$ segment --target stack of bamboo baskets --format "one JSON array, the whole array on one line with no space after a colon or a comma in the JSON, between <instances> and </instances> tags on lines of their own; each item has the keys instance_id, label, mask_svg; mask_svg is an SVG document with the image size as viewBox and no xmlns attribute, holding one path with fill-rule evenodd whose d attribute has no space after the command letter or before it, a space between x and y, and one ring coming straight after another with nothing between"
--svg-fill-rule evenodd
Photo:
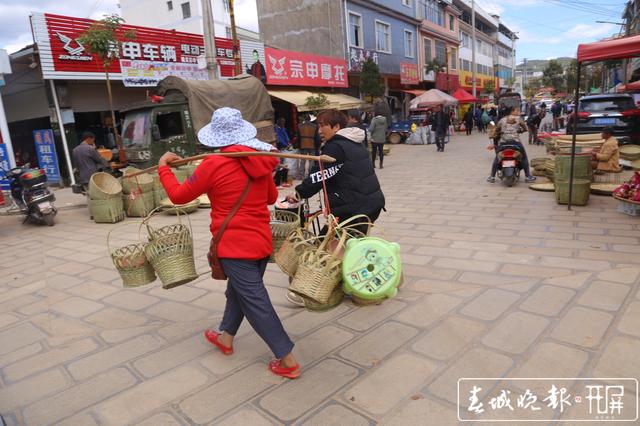
<instances>
[{"instance_id":1,"label":"stack of bamboo baskets","mask_svg":"<svg viewBox=\"0 0 640 426\"><path fill-rule=\"evenodd\" d=\"M126 215L132 217L146 217L155 208L154 191L154 181L151 175L145 173L131 177L127 176L140 171L133 167L128 167L125 171L122 178L123 199Z\"/></svg>"},{"instance_id":2,"label":"stack of bamboo baskets","mask_svg":"<svg viewBox=\"0 0 640 426\"><path fill-rule=\"evenodd\" d=\"M92 218L97 223L116 223L124 220L125 215L124 211L122 193L122 187L119 181L108 173L99 172L92 175L89 182L88 192L89 198L89 207Z\"/></svg>"}]
</instances>

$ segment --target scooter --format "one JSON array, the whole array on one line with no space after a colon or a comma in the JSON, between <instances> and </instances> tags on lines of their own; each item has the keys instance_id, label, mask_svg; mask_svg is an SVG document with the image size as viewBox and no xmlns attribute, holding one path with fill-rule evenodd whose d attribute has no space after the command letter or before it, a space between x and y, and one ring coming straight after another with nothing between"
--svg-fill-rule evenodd
<instances>
[{"instance_id":1,"label":"scooter","mask_svg":"<svg viewBox=\"0 0 640 426\"><path fill-rule=\"evenodd\" d=\"M497 154L498 158L498 176L507 187L512 187L519 179L520 172L522 168L521 160L523 155L520 149L517 145L504 144L500 146Z\"/></svg>"},{"instance_id":2,"label":"scooter","mask_svg":"<svg viewBox=\"0 0 640 426\"><path fill-rule=\"evenodd\" d=\"M44 169L31 169L28 165L24 167L17 167L7 171L3 170L7 179L9 179L11 195L14 204L21 214L26 215L24 222L30 220L36 223L45 224L49 226L54 226L54 218L57 213L57 210L54 204L55 196L47 186L47 177Z\"/></svg>"}]
</instances>

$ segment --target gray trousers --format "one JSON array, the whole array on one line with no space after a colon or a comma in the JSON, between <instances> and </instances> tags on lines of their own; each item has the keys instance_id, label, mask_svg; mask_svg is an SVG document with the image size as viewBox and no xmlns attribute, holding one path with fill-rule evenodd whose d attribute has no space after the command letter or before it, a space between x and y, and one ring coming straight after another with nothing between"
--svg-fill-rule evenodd
<instances>
[{"instance_id":1,"label":"gray trousers","mask_svg":"<svg viewBox=\"0 0 640 426\"><path fill-rule=\"evenodd\" d=\"M235 336L242 322L245 317L256 332L265 342L274 354L276 358L280 359L291 352L294 345L285 331L281 322L271 302L263 281L263 276L268 262L268 258L257 261L221 258L220 261L223 269L228 277L227 288L225 293L227 300L222 321L219 329Z\"/></svg>"}]
</instances>

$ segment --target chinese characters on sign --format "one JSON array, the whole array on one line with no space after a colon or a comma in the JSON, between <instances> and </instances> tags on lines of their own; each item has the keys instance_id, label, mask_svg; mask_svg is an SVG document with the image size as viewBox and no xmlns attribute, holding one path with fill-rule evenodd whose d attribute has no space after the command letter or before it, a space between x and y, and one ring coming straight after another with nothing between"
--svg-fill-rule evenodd
<instances>
[{"instance_id":1,"label":"chinese characters on sign","mask_svg":"<svg viewBox=\"0 0 640 426\"><path fill-rule=\"evenodd\" d=\"M0 142L0 190L9 190L9 181L5 177L5 171L10 171L10 166L6 144Z\"/></svg>"},{"instance_id":2,"label":"chinese characters on sign","mask_svg":"<svg viewBox=\"0 0 640 426\"><path fill-rule=\"evenodd\" d=\"M33 134L39 167L44 170L49 181L56 182L60 182L60 176L53 132L51 129L45 129L41 130L34 130Z\"/></svg>"},{"instance_id":3,"label":"chinese characters on sign","mask_svg":"<svg viewBox=\"0 0 640 426\"><path fill-rule=\"evenodd\" d=\"M612 421L636 421L638 417L638 380L631 378L605 379L573 379L561 378L537 379L509 378L515 388L507 388L497 385L505 379L493 378L478 379L465 378L458 381L458 420L463 421L475 421L479 422L496 420L505 421L551 421L558 417L568 421L597 421L601 422Z\"/></svg>"},{"instance_id":4,"label":"chinese characters on sign","mask_svg":"<svg viewBox=\"0 0 640 426\"><path fill-rule=\"evenodd\" d=\"M378 64L378 53L375 51L358 48L354 47L350 47L349 52L349 71L356 72L362 72L362 65L370 58L374 63Z\"/></svg>"},{"instance_id":5,"label":"chinese characters on sign","mask_svg":"<svg viewBox=\"0 0 640 426\"><path fill-rule=\"evenodd\" d=\"M120 64L122 72L123 84L127 87L135 87L156 86L160 80L168 76L174 76L189 80L208 80L207 70L200 70L196 64L161 62L142 61L120 60Z\"/></svg>"},{"instance_id":6,"label":"chinese characters on sign","mask_svg":"<svg viewBox=\"0 0 640 426\"><path fill-rule=\"evenodd\" d=\"M269 48L265 48L267 81L268 84L277 85L311 86L320 87L348 87L348 81L346 61L337 58L300 53Z\"/></svg>"},{"instance_id":7,"label":"chinese characters on sign","mask_svg":"<svg viewBox=\"0 0 640 426\"><path fill-rule=\"evenodd\" d=\"M418 68L417 64L413 63L408 63L400 62L401 80L401 84L407 85L411 85L418 84L419 82Z\"/></svg>"}]
</instances>

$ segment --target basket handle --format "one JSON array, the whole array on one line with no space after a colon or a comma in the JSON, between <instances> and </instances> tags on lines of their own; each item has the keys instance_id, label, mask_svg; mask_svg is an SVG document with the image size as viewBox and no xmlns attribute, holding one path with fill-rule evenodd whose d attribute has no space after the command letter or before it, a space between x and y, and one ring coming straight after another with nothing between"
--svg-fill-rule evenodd
<instances>
[{"instance_id":1,"label":"basket handle","mask_svg":"<svg viewBox=\"0 0 640 426\"><path fill-rule=\"evenodd\" d=\"M124 226L133 225L137 223L137 221L133 221L135 222L128 222L119 224L114 226L108 231L106 241L109 254L111 255L112 250L111 252L110 240L111 234L114 230L124 227ZM141 239L141 236L140 231L142 226L142 222L140 223L139 232L139 239Z\"/></svg>"},{"instance_id":2,"label":"basket handle","mask_svg":"<svg viewBox=\"0 0 640 426\"><path fill-rule=\"evenodd\" d=\"M323 214L322 210L319 211L313 214L306 218L305 219L305 224L303 225L303 229L308 230L309 227L313 221Z\"/></svg>"}]
</instances>

